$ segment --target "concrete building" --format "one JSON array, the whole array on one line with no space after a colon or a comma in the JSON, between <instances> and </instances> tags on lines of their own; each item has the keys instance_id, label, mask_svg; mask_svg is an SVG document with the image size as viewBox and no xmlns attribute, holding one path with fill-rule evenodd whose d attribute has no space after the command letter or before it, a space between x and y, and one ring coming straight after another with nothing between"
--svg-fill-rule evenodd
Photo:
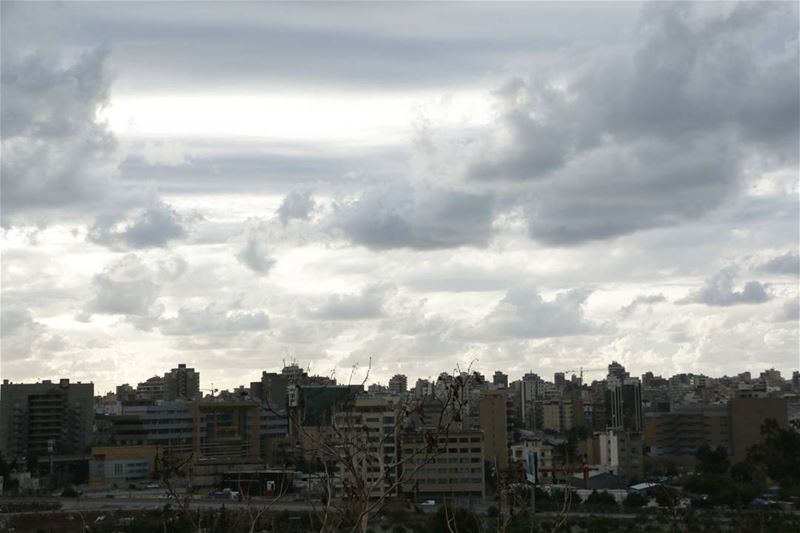
<instances>
[{"instance_id":1,"label":"concrete building","mask_svg":"<svg viewBox=\"0 0 800 533\"><path fill-rule=\"evenodd\" d=\"M250 383L250 396L272 409L277 410L285 410L287 406L287 389L295 373L289 372L281 374L263 371L259 381Z\"/></svg>"},{"instance_id":2,"label":"concrete building","mask_svg":"<svg viewBox=\"0 0 800 533\"><path fill-rule=\"evenodd\" d=\"M416 502L431 500L441 503L446 500L462 506L482 504L485 497L483 438L482 432L454 432L438 435L434 448L430 448L428 439L422 432L402 433L400 438L403 468L400 473L403 493Z\"/></svg>"},{"instance_id":3,"label":"concrete building","mask_svg":"<svg viewBox=\"0 0 800 533\"><path fill-rule=\"evenodd\" d=\"M500 388L508 388L508 375L504 373L499 370L496 370L493 376L493 386Z\"/></svg>"},{"instance_id":4,"label":"concrete building","mask_svg":"<svg viewBox=\"0 0 800 533\"><path fill-rule=\"evenodd\" d=\"M497 389L486 391L481 395L479 404L480 416L480 429L484 435L484 449L485 459L504 469L508 467L508 432L507 401L503 390Z\"/></svg>"},{"instance_id":5,"label":"concrete building","mask_svg":"<svg viewBox=\"0 0 800 533\"><path fill-rule=\"evenodd\" d=\"M713 448L721 446L730 452L732 448L729 409L727 405L700 405L681 405L669 412L652 412L645 415L644 443L650 447L650 454L656 456L667 456L693 463L697 448L707 444Z\"/></svg>"},{"instance_id":6,"label":"concrete building","mask_svg":"<svg viewBox=\"0 0 800 533\"><path fill-rule=\"evenodd\" d=\"M333 437L331 449L338 450L338 479L342 482L341 493L344 498L351 496L355 487L364 482L370 489L370 497L375 498L393 496L397 494L398 461L396 412L393 403L386 397L371 397L366 396L356 398L351 405L337 406L334 419L339 430L337 435ZM360 479L355 480L353 472L357 472ZM344 463L349 459L349 464Z\"/></svg>"},{"instance_id":7,"label":"concrete building","mask_svg":"<svg viewBox=\"0 0 800 533\"><path fill-rule=\"evenodd\" d=\"M407 392L407 376L400 374L396 374L389 380L388 387L389 391L396 394L401 394Z\"/></svg>"},{"instance_id":8,"label":"concrete building","mask_svg":"<svg viewBox=\"0 0 800 533\"><path fill-rule=\"evenodd\" d=\"M561 401L550 401L542 404L542 429L553 431L557 433L564 433L573 428L574 414L572 403Z\"/></svg>"},{"instance_id":9,"label":"concrete building","mask_svg":"<svg viewBox=\"0 0 800 533\"><path fill-rule=\"evenodd\" d=\"M181 363L164 376L164 399L171 401L179 399L188 400L193 400L200 397L200 378L199 373L192 368L187 368L186 364Z\"/></svg>"},{"instance_id":10,"label":"concrete building","mask_svg":"<svg viewBox=\"0 0 800 533\"><path fill-rule=\"evenodd\" d=\"M640 433L644 431L644 422L641 385L639 379L626 377L618 379L619 369L615 368L615 374L609 373L606 386L605 397L607 428Z\"/></svg>"},{"instance_id":11,"label":"concrete building","mask_svg":"<svg viewBox=\"0 0 800 533\"><path fill-rule=\"evenodd\" d=\"M765 398L750 398L744 397L732 399L729 404L732 456L732 462L738 462L744 460L749 448L762 442L761 428L765 421L773 418L781 428L788 428L788 410L786 398L771 397Z\"/></svg>"},{"instance_id":12,"label":"concrete building","mask_svg":"<svg viewBox=\"0 0 800 533\"><path fill-rule=\"evenodd\" d=\"M644 475L643 439L641 433L610 429L598 434L600 457L600 465L602 469L610 473L624 477L630 480L642 480Z\"/></svg>"},{"instance_id":13,"label":"concrete building","mask_svg":"<svg viewBox=\"0 0 800 533\"><path fill-rule=\"evenodd\" d=\"M93 383L71 383L67 378L56 382L48 380L34 384L12 383L5 379L0 387L0 450L7 461L17 460L22 462L28 456L65 455L78 455L87 453L92 440L94 413Z\"/></svg>"},{"instance_id":14,"label":"concrete building","mask_svg":"<svg viewBox=\"0 0 800 533\"><path fill-rule=\"evenodd\" d=\"M153 376L144 382L140 382L137 386L135 395L136 399L142 399L152 401L162 400L165 399L165 381L163 377L157 376ZM134 398L126 398L125 401L130 401Z\"/></svg>"}]
</instances>

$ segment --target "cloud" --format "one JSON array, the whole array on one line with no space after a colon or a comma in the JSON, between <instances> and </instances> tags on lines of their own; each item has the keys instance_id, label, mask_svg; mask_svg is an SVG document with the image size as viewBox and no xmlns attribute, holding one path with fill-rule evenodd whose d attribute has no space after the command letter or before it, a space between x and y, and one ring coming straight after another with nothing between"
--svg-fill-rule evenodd
<instances>
[{"instance_id":1,"label":"cloud","mask_svg":"<svg viewBox=\"0 0 800 533\"><path fill-rule=\"evenodd\" d=\"M155 201L151 206L142 210L132 221L120 224L118 215L111 215L99 216L89 231L87 238L92 242L114 248L141 249L167 246L170 241L180 239L186 236L185 219L170 206L160 201Z\"/></svg>"},{"instance_id":2,"label":"cloud","mask_svg":"<svg viewBox=\"0 0 800 533\"><path fill-rule=\"evenodd\" d=\"M2 73L2 208L6 219L29 209L55 208L95 202L106 195L118 161L115 139L96 115L97 110L108 103L110 82L104 66L108 50L97 48L84 53L65 66L58 55L40 51L16 56L4 47Z\"/></svg>"},{"instance_id":3,"label":"cloud","mask_svg":"<svg viewBox=\"0 0 800 533\"><path fill-rule=\"evenodd\" d=\"M406 184L370 187L354 200L336 205L333 225L342 230L345 236L355 244L362 245L375 250L402 248L424 250L454 248L465 246L484 246L489 242L494 212L494 203L492 195L467 193L458 191Z\"/></svg>"},{"instance_id":4,"label":"cloud","mask_svg":"<svg viewBox=\"0 0 800 533\"><path fill-rule=\"evenodd\" d=\"M290 220L295 219L307 220L314 209L315 204L310 191L291 191L284 199L277 211L279 218L285 226Z\"/></svg>"},{"instance_id":5,"label":"cloud","mask_svg":"<svg viewBox=\"0 0 800 533\"><path fill-rule=\"evenodd\" d=\"M95 275L92 282L95 293L94 299L88 303L86 311L92 313L118 315L131 315L141 317L147 317L160 314L156 301L160 293L160 287L154 280L153 274L137 255L129 254L107 268L101 273Z\"/></svg>"},{"instance_id":6,"label":"cloud","mask_svg":"<svg viewBox=\"0 0 800 533\"><path fill-rule=\"evenodd\" d=\"M181 277L188 269L188 263L184 258L178 255L172 255L158 262L157 269L158 269L157 278L160 281L165 281L170 282L175 281Z\"/></svg>"},{"instance_id":7,"label":"cloud","mask_svg":"<svg viewBox=\"0 0 800 533\"><path fill-rule=\"evenodd\" d=\"M47 326L35 320L29 309L4 304L0 310L0 346L4 363L28 359L34 356L43 357L54 352L62 351L68 347L66 338L61 335L51 333Z\"/></svg>"},{"instance_id":8,"label":"cloud","mask_svg":"<svg viewBox=\"0 0 800 533\"><path fill-rule=\"evenodd\" d=\"M644 295L639 295L627 305L620 308L619 313L624 317L628 317L632 315L639 306L645 305L649 307L655 304L666 302L666 298L663 294Z\"/></svg>"},{"instance_id":9,"label":"cloud","mask_svg":"<svg viewBox=\"0 0 800 533\"><path fill-rule=\"evenodd\" d=\"M680 304L699 303L711 306L717 306L721 307L742 304L758 304L768 301L770 297L761 283L757 281L748 281L741 291L734 291L734 280L736 276L736 269L732 267L727 267L708 279L702 288L691 293L685 298L676 302Z\"/></svg>"},{"instance_id":10,"label":"cloud","mask_svg":"<svg viewBox=\"0 0 800 533\"><path fill-rule=\"evenodd\" d=\"M780 310L771 317L773 322L791 322L798 323L800 320L800 298L795 297L787 300L782 305Z\"/></svg>"},{"instance_id":11,"label":"cloud","mask_svg":"<svg viewBox=\"0 0 800 533\"><path fill-rule=\"evenodd\" d=\"M571 245L628 234L643 229L673 226L701 217L733 197L740 189L745 158L758 154L794 166L798 159L798 64L796 6L748 4L702 10L691 4L647 4L643 10L635 50L572 47L551 63L538 65L536 74L527 79L515 78L496 91L499 121L466 146L466 178L490 188L514 182L509 203L523 204L532 238L549 245Z\"/></svg>"},{"instance_id":12,"label":"cloud","mask_svg":"<svg viewBox=\"0 0 800 533\"><path fill-rule=\"evenodd\" d=\"M583 307L592 291L584 289L575 289L559 293L551 300L546 301L534 287L519 287L510 290L485 319L485 331L491 335L502 337L534 338L558 337L591 333L596 327L585 318Z\"/></svg>"},{"instance_id":13,"label":"cloud","mask_svg":"<svg viewBox=\"0 0 800 533\"><path fill-rule=\"evenodd\" d=\"M264 237L255 233L250 233L245 244L236 255L237 259L248 268L255 273L261 276L267 275L274 266L276 262L269 254L266 244L262 240Z\"/></svg>"},{"instance_id":14,"label":"cloud","mask_svg":"<svg viewBox=\"0 0 800 533\"><path fill-rule=\"evenodd\" d=\"M365 320L383 317L385 312L384 307L388 300L395 292L394 287L387 285L372 285L364 288L361 292L352 294L331 294L323 304L309 313L310 317L323 320Z\"/></svg>"},{"instance_id":15,"label":"cloud","mask_svg":"<svg viewBox=\"0 0 800 533\"><path fill-rule=\"evenodd\" d=\"M221 309L214 305L210 305L202 309L196 310L180 308L176 317L160 320L160 330L162 334L170 336L181 336L194 335L205 336L230 335L242 332L255 332L267 330L270 326L270 321L268 315L261 311L246 311L236 310L232 311Z\"/></svg>"},{"instance_id":16,"label":"cloud","mask_svg":"<svg viewBox=\"0 0 800 533\"><path fill-rule=\"evenodd\" d=\"M796 250L792 250L771 259L765 262L758 267L760 271L776 274L783 274L796 276L800 275L800 257Z\"/></svg>"}]
</instances>

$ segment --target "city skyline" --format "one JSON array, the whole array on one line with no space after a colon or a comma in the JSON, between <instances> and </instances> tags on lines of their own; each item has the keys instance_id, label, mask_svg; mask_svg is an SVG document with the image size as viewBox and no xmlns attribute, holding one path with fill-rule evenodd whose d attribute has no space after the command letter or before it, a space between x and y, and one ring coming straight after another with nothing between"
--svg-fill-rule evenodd
<instances>
[{"instance_id":1,"label":"city skyline","mask_svg":"<svg viewBox=\"0 0 800 533\"><path fill-rule=\"evenodd\" d=\"M2 3L2 377L18 383L62 377L94 383L98 392L140 382L185 362L201 372L203 384L228 390L295 360L345 383L354 365L384 384L396 373L416 379L471 365L489 378L497 368L517 377L531 370L543 376L583 367L591 380L613 359L634 375L691 373L718 376L776 368L787 377L800 368L798 126L798 8L796 3L431 3L192 3Z\"/></svg>"}]
</instances>

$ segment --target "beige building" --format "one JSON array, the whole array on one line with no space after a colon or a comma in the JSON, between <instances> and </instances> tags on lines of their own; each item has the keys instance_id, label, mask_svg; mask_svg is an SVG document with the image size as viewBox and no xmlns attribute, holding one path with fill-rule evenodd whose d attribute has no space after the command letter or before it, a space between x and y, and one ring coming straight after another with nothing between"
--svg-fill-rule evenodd
<instances>
[{"instance_id":1,"label":"beige building","mask_svg":"<svg viewBox=\"0 0 800 533\"><path fill-rule=\"evenodd\" d=\"M480 397L480 428L484 435L484 451L486 460L495 463L501 468L507 468L508 464L507 403L504 390L488 390Z\"/></svg>"},{"instance_id":2,"label":"beige building","mask_svg":"<svg viewBox=\"0 0 800 533\"><path fill-rule=\"evenodd\" d=\"M407 433L401 435L401 476L403 493L417 501L433 500L439 502L447 500L466 506L482 503L485 496L483 432L468 432L453 432L437 436L435 443L429 441L423 433Z\"/></svg>"},{"instance_id":3,"label":"beige building","mask_svg":"<svg viewBox=\"0 0 800 533\"><path fill-rule=\"evenodd\" d=\"M573 426L574 414L572 402L554 401L543 404L543 429L553 431L559 433L564 433L570 430Z\"/></svg>"},{"instance_id":4,"label":"beige building","mask_svg":"<svg viewBox=\"0 0 800 533\"><path fill-rule=\"evenodd\" d=\"M632 479L642 480L644 476L644 470L643 439L641 433L610 429L598 434L600 458L599 466L607 472Z\"/></svg>"},{"instance_id":5,"label":"beige building","mask_svg":"<svg viewBox=\"0 0 800 533\"><path fill-rule=\"evenodd\" d=\"M397 468L397 432L396 415L394 405L385 397L366 397L358 397L344 409L338 409L334 416L335 426L331 443L337 454L340 487L343 497L347 497L351 487L366 486L372 498L396 495L398 491ZM355 474L361 478L360 482L354 479Z\"/></svg>"}]
</instances>

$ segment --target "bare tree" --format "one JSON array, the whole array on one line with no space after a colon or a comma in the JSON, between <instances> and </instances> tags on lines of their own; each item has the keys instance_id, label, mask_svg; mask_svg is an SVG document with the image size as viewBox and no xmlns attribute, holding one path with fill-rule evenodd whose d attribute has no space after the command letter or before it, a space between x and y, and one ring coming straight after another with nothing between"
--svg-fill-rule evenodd
<instances>
[{"instance_id":1,"label":"bare tree","mask_svg":"<svg viewBox=\"0 0 800 533\"><path fill-rule=\"evenodd\" d=\"M369 377L372 362L357 387L351 387L353 372L347 386L352 388L332 403L328 426L307 426L302 416L293 420L294 430L304 441L312 455L320 458L325 470L327 498L319 513L320 532L334 531L349 525L353 532L366 532L370 519L392 498L402 496L403 487L425 466L446 450L448 436L452 428L460 426L467 406L469 386L478 379L476 374L456 368L456 375L440 379L434 399L437 405L432 424L422 428L412 428L414 421L432 417L425 413L424 401L406 398L398 402L373 405L356 391L362 391ZM341 484L341 507L334 507L331 496L335 488L333 469L338 473L337 481ZM374 408L372 415L378 414L378 423L370 424L366 415ZM391 423L385 421L390 413Z\"/></svg>"}]
</instances>

